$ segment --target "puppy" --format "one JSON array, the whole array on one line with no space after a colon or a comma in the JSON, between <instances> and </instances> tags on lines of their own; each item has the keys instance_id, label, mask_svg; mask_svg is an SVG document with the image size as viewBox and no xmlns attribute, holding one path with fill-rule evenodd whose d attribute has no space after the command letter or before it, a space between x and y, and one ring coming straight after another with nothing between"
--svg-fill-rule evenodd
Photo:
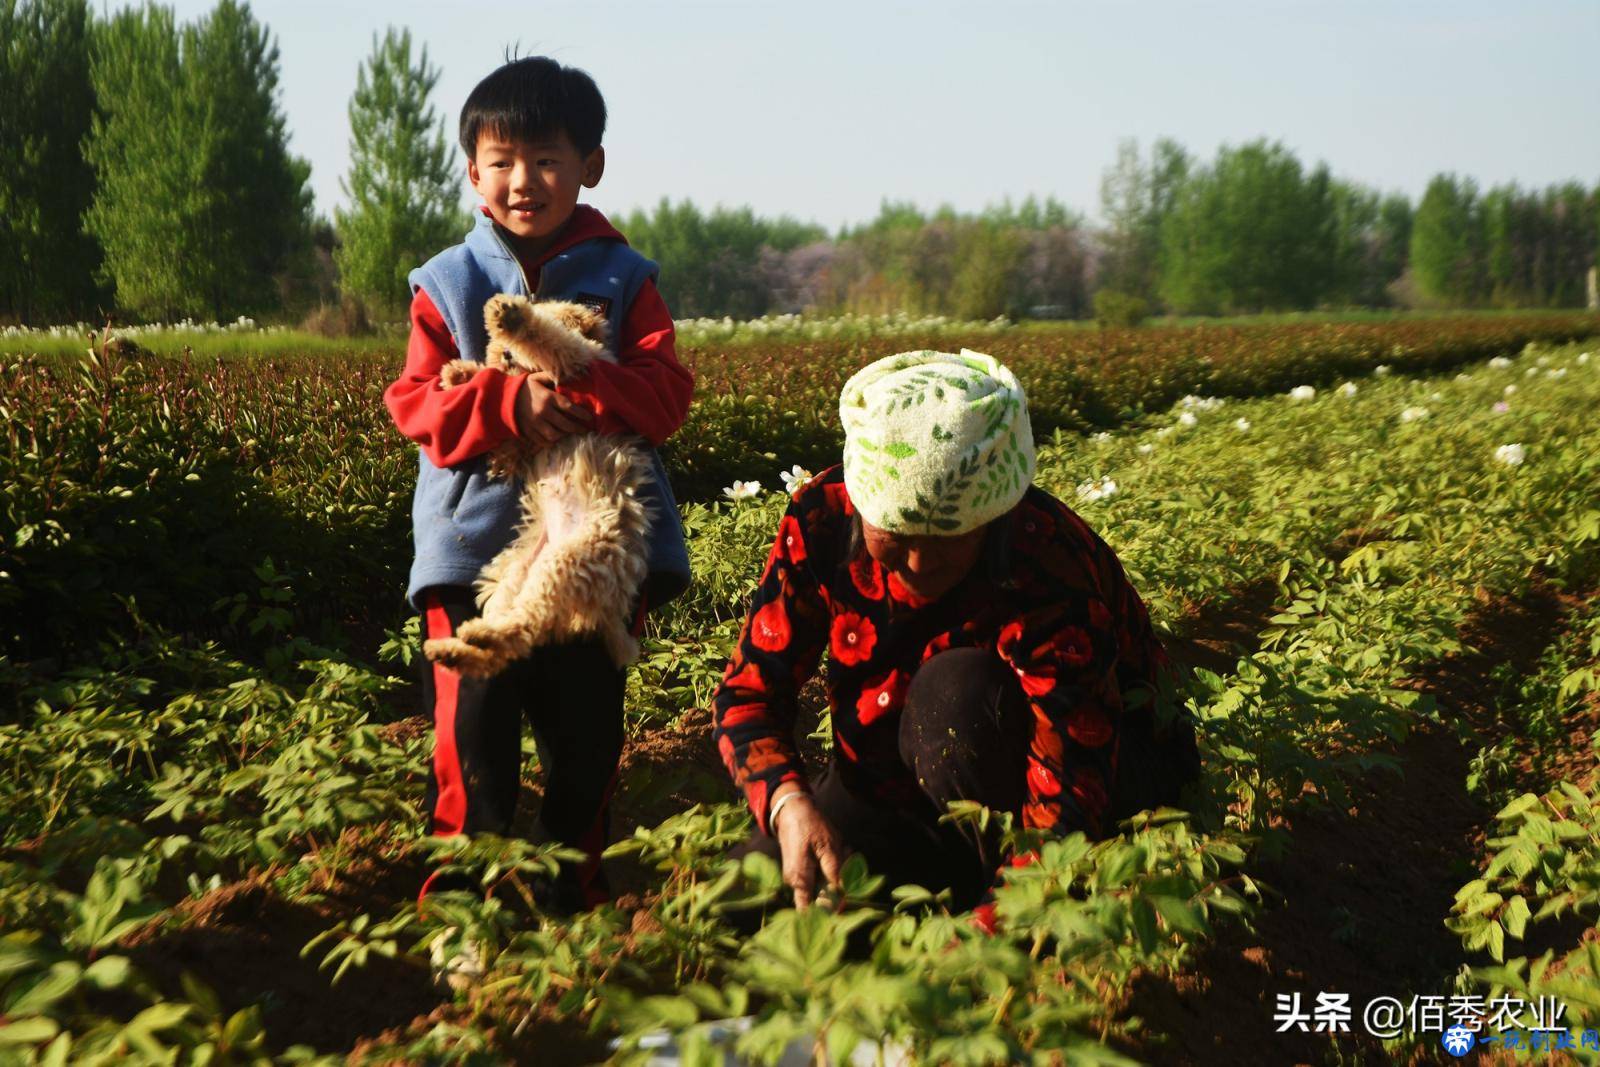
<instances>
[{"instance_id":1,"label":"puppy","mask_svg":"<svg viewBox=\"0 0 1600 1067\"><path fill-rule=\"evenodd\" d=\"M618 667L636 660L639 647L629 628L633 608L647 572L649 536L655 518L640 496L652 468L646 447L640 438L587 433L570 435L551 446L535 450L519 439L506 443L490 457L490 476L521 478L521 520L514 541L485 566L475 584L481 616L463 623L454 637L425 641L424 654L471 677L491 677L538 646L597 635ZM486 367L544 375L557 383L579 376L596 360L616 361L606 347L606 319L588 306L561 302L533 302L524 297L500 294L485 304L485 319L490 341L485 361L452 360L440 373L444 388L459 386Z\"/></svg>"}]
</instances>

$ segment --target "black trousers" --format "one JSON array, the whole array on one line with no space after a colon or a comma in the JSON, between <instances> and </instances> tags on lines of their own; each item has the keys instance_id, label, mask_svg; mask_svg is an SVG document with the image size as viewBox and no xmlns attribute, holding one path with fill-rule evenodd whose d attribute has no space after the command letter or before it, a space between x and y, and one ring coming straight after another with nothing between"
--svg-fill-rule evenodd
<instances>
[{"instance_id":1,"label":"black trousers","mask_svg":"<svg viewBox=\"0 0 1600 1067\"><path fill-rule=\"evenodd\" d=\"M917 884L936 892L948 888L954 910L967 910L981 901L1004 859L996 827L982 833L969 823L958 825L938 822L950 801L967 800L1019 816L1026 798L1026 760L1033 729L1033 715L1013 672L987 650L967 648L942 652L922 664L912 678L897 735L900 758L913 773L928 803L907 814L852 791L835 763L814 783L813 799L850 851L861 853L874 873L884 875L887 885ZM1181 790L1199 774L1191 725L1180 719L1157 741L1147 708L1125 714L1119 745L1118 771L1108 825L1147 807L1179 803ZM777 839L758 831L737 852L758 851L780 860Z\"/></svg>"},{"instance_id":2,"label":"black trousers","mask_svg":"<svg viewBox=\"0 0 1600 1067\"><path fill-rule=\"evenodd\" d=\"M424 711L434 723L434 743L426 801L427 830L432 834L510 833L517 804L521 771L521 738L524 720L533 731L543 773L544 800L538 817L541 836L585 851L591 859L581 867L564 870L555 889L555 902L565 907L591 906L608 896L598 857L608 837L608 806L623 745L624 672L614 665L599 640L538 648L491 679L474 679L425 660L422 664ZM448 636L478 612L470 588L438 585L422 592L424 639ZM432 878L422 892L443 888Z\"/></svg>"}]
</instances>

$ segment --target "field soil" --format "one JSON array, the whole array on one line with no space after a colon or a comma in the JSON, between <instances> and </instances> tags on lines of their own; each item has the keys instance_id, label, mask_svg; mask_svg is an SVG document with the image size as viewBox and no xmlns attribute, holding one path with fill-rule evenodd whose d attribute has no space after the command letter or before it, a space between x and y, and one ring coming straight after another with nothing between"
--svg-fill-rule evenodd
<instances>
[{"instance_id":1,"label":"field soil","mask_svg":"<svg viewBox=\"0 0 1600 1067\"><path fill-rule=\"evenodd\" d=\"M1497 665L1508 664L1519 677L1531 671L1580 598L1540 586L1519 599L1484 598L1461 628L1462 650L1403 683L1434 698L1443 723L1420 722L1402 742L1387 747L1401 771L1370 775L1347 810L1317 809L1287 819L1279 855L1266 848L1249 870L1267 889L1268 900L1249 928L1230 926L1184 972L1174 977L1145 976L1135 984L1125 1014L1146 1026L1146 1036L1126 1050L1145 1062L1172 1064L1391 1062L1394 1056L1360 1030L1360 1008L1378 996L1450 995L1451 980L1463 963L1486 964L1491 960L1468 956L1445 924L1457 890L1474 876L1494 810L1466 792L1471 756L1499 730ZM1349 1036L1277 1030L1273 1017L1277 995L1299 993L1307 1010L1320 992L1348 992L1355 1016ZM1573 723L1572 765L1575 769L1597 720L1593 700L1580 721ZM1412 1063L1455 1062L1434 1046L1423 1046L1411 1054ZM1543 931L1545 938L1571 945L1582 931L1568 927ZM1545 946L1532 940L1517 950L1537 954Z\"/></svg>"},{"instance_id":2,"label":"field soil","mask_svg":"<svg viewBox=\"0 0 1600 1067\"><path fill-rule=\"evenodd\" d=\"M1232 924L1176 977L1144 975L1135 980L1121 1015L1135 1034L1120 1049L1145 1062L1168 1064L1323 1063L1342 1056L1387 1063L1387 1053L1372 1039L1307 1033L1275 1033L1275 995L1298 992L1309 1006L1318 991L1348 992L1357 1013L1370 997L1449 992L1449 981L1465 959L1457 939L1443 927L1457 889L1472 876L1492 813L1466 792L1467 764L1481 737L1497 727L1495 665L1509 663L1519 676L1531 670L1577 599L1543 587L1519 599L1485 599L1461 631L1466 648L1405 683L1435 698L1443 723L1424 722L1390 751L1402 772L1372 774L1346 810L1324 808L1295 815L1267 839L1249 871L1266 889L1267 901L1250 928ZM480 1006L453 1002L432 988L424 967L380 958L334 985L300 949L317 933L364 912L380 918L414 897L427 872L421 856L388 846L381 825L338 843L347 857L306 902L288 902L271 884L276 871L214 889L127 945L137 967L176 995L184 971L210 985L229 1009L259 1004L271 1045L279 1051L297 1043L358 1054L377 1041L420 1036L439 1024L470 1019ZM711 741L710 713L700 709L670 728L641 731L627 740L613 811L613 839L702 802L732 799L734 793ZM1225 672L1252 649L1272 613L1276 588L1270 581L1240 590L1216 605L1194 608L1168 646L1180 663ZM549 1013L534 1013L518 1033L498 1037L501 1049L525 1062L592 1062L606 1057L605 1044ZM637 900L650 873L624 862L608 867L615 893ZM1573 753L1582 753L1600 721L1600 706L1591 700L1573 728ZM427 721L409 716L384 728L398 737L428 732ZM538 787L531 779L525 788L519 824L537 810ZM808 721L823 706L820 685L803 694ZM1436 1059L1426 1048L1413 1056L1420 1063ZM813 742L807 759L824 758Z\"/></svg>"}]
</instances>

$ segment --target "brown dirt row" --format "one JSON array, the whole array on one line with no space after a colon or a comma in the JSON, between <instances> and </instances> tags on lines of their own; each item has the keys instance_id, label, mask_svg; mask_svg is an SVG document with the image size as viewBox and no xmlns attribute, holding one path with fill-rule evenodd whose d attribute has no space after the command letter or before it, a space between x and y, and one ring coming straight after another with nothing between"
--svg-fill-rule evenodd
<instances>
[{"instance_id":1,"label":"brown dirt row","mask_svg":"<svg viewBox=\"0 0 1600 1067\"><path fill-rule=\"evenodd\" d=\"M450 1001L432 987L425 969L407 961L379 959L349 972L336 986L319 966L325 948L304 959L300 950L318 933L364 912L380 919L413 898L427 872L423 858L414 851L386 848L384 829L349 834L342 845L353 856L311 900L288 901L272 885L276 870L222 886L201 898L181 904L170 917L131 940L126 947L136 966L172 996L183 995L179 977L185 971L213 988L227 1011L259 1005L270 1046L278 1051L299 1043L321 1050L350 1049L353 1058L376 1044L415 1039L440 1022L464 1022L473 1009ZM734 799L736 795L712 743L710 713L700 710L689 712L675 727L641 731L626 740L613 808L614 839L640 825L651 826L697 803ZM1185 637L1174 641L1176 658L1225 672L1233 666L1231 647L1260 628L1256 620L1270 613L1273 583L1262 583L1218 605L1197 606L1184 620ZM539 1062L549 1062L554 1048L564 1049L563 1062L591 1060L604 1050L568 1021L542 1016L522 1035L503 1035L501 1047L514 1054L540 1048ZM614 892L635 894L645 889L652 874L624 861L609 866ZM530 831L541 795L535 774L524 782L516 829ZM810 731L826 697L819 682L802 691L801 735ZM412 714L383 727L392 741L406 740L429 732L427 719ZM820 763L826 756L814 742L801 746L808 761ZM415 693L396 693L395 710L415 703Z\"/></svg>"},{"instance_id":2,"label":"brown dirt row","mask_svg":"<svg viewBox=\"0 0 1600 1067\"><path fill-rule=\"evenodd\" d=\"M1469 871L1487 814L1464 793L1468 752L1450 730L1427 725L1394 751L1406 769L1404 778L1376 780L1349 811L1306 814L1294 820L1288 854L1251 870L1276 893L1251 930L1230 929L1176 979L1143 978L1136 986L1129 1012L1144 1020L1148 1034L1130 1052L1159 1063L1322 1062L1334 1051L1326 1038L1271 1033L1274 993L1345 990L1358 1005L1368 996L1438 990L1462 960L1458 942L1439 923ZM310 904L284 901L265 878L233 884L179 908L177 920L133 946L136 964L165 988L185 969L211 984L230 1008L259 1003L274 1048L302 1042L324 1050L369 1048L373 1041L419 1036L440 1021L462 1021L467 1008L442 1002L420 966L382 959L331 986L315 960L300 959L302 945L335 922L363 912L382 917L413 896L425 872L416 855L386 855L367 837L366 851ZM711 741L709 713L697 710L672 729L645 731L627 741L614 809L613 836L657 822L696 803L734 796ZM1565 604L1545 590L1520 600L1488 602L1475 612L1463 636L1477 651L1447 660L1416 682L1436 697L1443 714L1470 722L1492 721L1493 665L1508 659L1521 671L1530 668L1558 626ZM1264 582L1189 613L1170 647L1178 661L1224 673L1251 650L1273 609L1275 584ZM560 1019L539 1018L532 1029L501 1047L521 1052L560 1045L580 1060L600 1049ZM617 892L638 892L649 874L617 863L610 872ZM409 717L387 728L398 736L427 731L426 721ZM530 783L521 806L524 817L537 810L538 788ZM813 691L806 702L813 714L821 694Z\"/></svg>"},{"instance_id":3,"label":"brown dirt row","mask_svg":"<svg viewBox=\"0 0 1600 1067\"><path fill-rule=\"evenodd\" d=\"M1136 985L1128 1011L1149 1027L1133 1054L1149 1062L1168 1064L1390 1062L1391 1056L1369 1037L1274 1032L1275 995L1299 993L1308 1006L1321 991L1348 993L1357 1012L1371 997L1450 993L1450 979L1467 959L1457 938L1443 927L1458 888L1473 877L1493 810L1465 790L1470 758L1499 723L1497 665L1509 664L1518 677L1531 671L1578 599L1542 586L1519 598L1483 598L1461 630L1464 651L1434 664L1406 684L1433 697L1446 724L1420 723L1403 742L1388 747L1403 771L1370 778L1347 810L1316 810L1297 815L1288 823L1288 848L1281 857L1259 860L1250 870L1271 892L1252 929L1229 927L1175 978L1145 976ZM1443 1052L1426 1047L1417 1054L1422 1062L1446 1062ZM1594 720L1574 728L1586 741Z\"/></svg>"}]
</instances>

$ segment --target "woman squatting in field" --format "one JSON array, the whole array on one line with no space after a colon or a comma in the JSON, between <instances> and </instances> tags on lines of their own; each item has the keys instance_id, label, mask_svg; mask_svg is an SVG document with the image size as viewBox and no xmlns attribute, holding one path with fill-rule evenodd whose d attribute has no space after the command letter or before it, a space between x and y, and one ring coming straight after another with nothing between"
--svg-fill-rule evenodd
<instances>
[{"instance_id":1,"label":"woman squatting in field","mask_svg":"<svg viewBox=\"0 0 1600 1067\"><path fill-rule=\"evenodd\" d=\"M974 801L1016 815L1022 826L1101 837L1134 811L1178 801L1181 788L1199 775L1191 723L1157 694L1170 690L1170 663L1113 551L1069 507L1031 484L1036 461L1025 398L1012 372L987 355L922 352L887 357L856 373L841 392L840 411L846 437L843 461L797 490L785 515L715 701L715 741L734 782L743 790L759 828L743 848L777 858L798 907L809 904L822 879L835 884L843 857L858 851L887 882L950 890L956 909L978 907L1005 862L996 830L939 821L951 801ZM825 648L834 744L830 766L812 781L794 744L798 691L813 673ZM977 919L992 923L988 904Z\"/></svg>"}]
</instances>

